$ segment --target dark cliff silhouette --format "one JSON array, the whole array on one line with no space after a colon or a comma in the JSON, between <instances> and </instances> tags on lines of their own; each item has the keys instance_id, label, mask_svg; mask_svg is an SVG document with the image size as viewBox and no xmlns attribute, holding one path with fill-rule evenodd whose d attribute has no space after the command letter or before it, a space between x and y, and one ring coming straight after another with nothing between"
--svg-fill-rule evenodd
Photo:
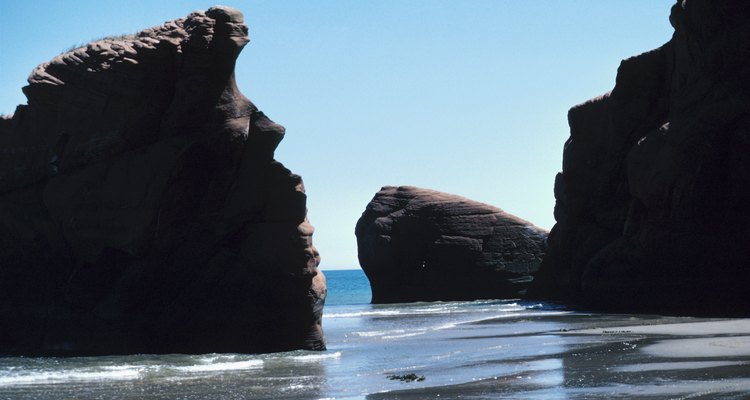
<instances>
[{"instance_id":1,"label":"dark cliff silhouette","mask_svg":"<svg viewBox=\"0 0 750 400\"><path fill-rule=\"evenodd\" d=\"M372 303L518 298L524 293L540 264L546 248L546 231L495 207L458 196L427 189L405 186L398 187L386 186L381 189L367 206L356 226L356 232L360 264L372 286Z\"/></svg>"},{"instance_id":2,"label":"dark cliff silhouette","mask_svg":"<svg viewBox=\"0 0 750 400\"><path fill-rule=\"evenodd\" d=\"M750 3L743 0L679 0L672 8L670 20L675 29L672 39L660 48L623 61L618 72L613 91L569 110L571 134L564 147L563 168L555 180L556 224L549 235L549 250L529 293L532 297L563 299L599 309L668 313L721 315L750 313L750 245L750 48Z\"/></svg>"},{"instance_id":3,"label":"dark cliff silhouette","mask_svg":"<svg viewBox=\"0 0 750 400\"><path fill-rule=\"evenodd\" d=\"M319 256L311 241L313 229L306 220L306 197L301 179L274 160L274 150L284 136L284 128L270 120L239 92L234 79L235 59L249 40L241 12L225 7L214 7L130 36L103 39L65 53L34 69L24 90L29 104L19 106L14 115L0 119L0 354L55 355L150 353L260 352L325 348L320 322L326 290L324 276L317 270Z\"/></svg>"}]
</instances>

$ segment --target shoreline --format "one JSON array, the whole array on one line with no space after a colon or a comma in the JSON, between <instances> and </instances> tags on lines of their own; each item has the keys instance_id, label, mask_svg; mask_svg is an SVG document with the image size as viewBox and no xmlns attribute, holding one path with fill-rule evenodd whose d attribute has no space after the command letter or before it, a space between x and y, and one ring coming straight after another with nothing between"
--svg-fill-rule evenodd
<instances>
[{"instance_id":1,"label":"shoreline","mask_svg":"<svg viewBox=\"0 0 750 400\"><path fill-rule=\"evenodd\" d=\"M323 322L330 340L328 352L293 352L265 354L148 355L59 359L0 358L0 376L7 377L0 385L0 398L28 399L51 398L51 393L88 398L140 399L146 390L152 397L196 399L250 398L259 399L412 399L435 398L550 399L633 398L652 399L675 398L746 398L750 391L750 319L713 319L648 315L579 313L566 310L552 304L516 301L481 301L473 302L415 303L387 305L337 305ZM426 377L424 381L403 382L388 379L390 375Z\"/></svg>"}]
</instances>

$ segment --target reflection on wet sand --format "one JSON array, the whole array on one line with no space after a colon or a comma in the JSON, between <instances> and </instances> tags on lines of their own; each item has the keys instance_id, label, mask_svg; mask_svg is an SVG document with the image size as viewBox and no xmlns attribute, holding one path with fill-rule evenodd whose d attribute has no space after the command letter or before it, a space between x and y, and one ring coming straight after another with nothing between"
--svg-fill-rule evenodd
<instances>
[{"instance_id":1,"label":"reflection on wet sand","mask_svg":"<svg viewBox=\"0 0 750 400\"><path fill-rule=\"evenodd\" d=\"M105 398L130 399L154 398L207 399L414 399L437 398L522 399L655 399L674 398L733 399L750 398L750 319L714 319L636 315L617 315L574 312L552 304L512 301L498 301L415 303L388 305L344 305L331 307L324 321L330 349L324 352L299 351L261 355L237 354L171 355L146 355L60 359L0 358L0 399ZM413 375L426 379L410 381L391 380L387 377Z\"/></svg>"},{"instance_id":2,"label":"reflection on wet sand","mask_svg":"<svg viewBox=\"0 0 750 400\"><path fill-rule=\"evenodd\" d=\"M589 327L582 329L581 317L577 316L555 334L557 341L551 339L540 345L542 355L528 354L515 359L496 360L507 373L481 380L459 384L398 391L369 395L368 399L467 398L515 399L519 398L540 399L638 398L645 399L680 398L745 398L750 392L750 320L699 320L687 318L595 316L588 321ZM560 351L553 356L545 351L556 346ZM563 318L557 318L558 323L564 323Z\"/></svg>"}]
</instances>

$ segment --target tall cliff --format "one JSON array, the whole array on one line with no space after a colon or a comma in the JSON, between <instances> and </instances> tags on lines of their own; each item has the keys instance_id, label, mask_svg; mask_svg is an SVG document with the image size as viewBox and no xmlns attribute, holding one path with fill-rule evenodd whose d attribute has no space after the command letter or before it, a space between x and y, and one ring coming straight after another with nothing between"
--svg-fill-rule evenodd
<instances>
[{"instance_id":1,"label":"tall cliff","mask_svg":"<svg viewBox=\"0 0 750 400\"><path fill-rule=\"evenodd\" d=\"M260 352L325 348L320 321L326 290L324 276L317 269L320 257L311 240L313 229L307 221L303 182L274 159L274 150L284 136L284 128L270 120L238 90L234 78L235 59L249 40L241 12L225 7L214 7L130 36L102 39L63 54L34 69L24 90L29 104L18 106L14 115L0 118L0 345L0 354L55 355L150 353Z\"/></svg>"},{"instance_id":2,"label":"tall cliff","mask_svg":"<svg viewBox=\"0 0 750 400\"><path fill-rule=\"evenodd\" d=\"M549 237L550 248L529 294L535 297L560 298L584 303L591 307L630 311L721 314L747 314L750 310L747 288L750 284L750 182L750 3L743 0L680 0L672 7L670 20L675 30L672 39L660 48L623 61L618 72L613 91L571 109L568 115L571 133L563 152L563 170L555 179L555 225Z\"/></svg>"}]
</instances>

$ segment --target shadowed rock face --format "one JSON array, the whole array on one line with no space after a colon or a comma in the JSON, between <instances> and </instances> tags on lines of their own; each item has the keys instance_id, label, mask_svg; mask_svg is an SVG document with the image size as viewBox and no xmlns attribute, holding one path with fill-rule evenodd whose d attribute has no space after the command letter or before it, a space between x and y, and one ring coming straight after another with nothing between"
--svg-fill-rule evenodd
<instances>
[{"instance_id":1,"label":"shadowed rock face","mask_svg":"<svg viewBox=\"0 0 750 400\"><path fill-rule=\"evenodd\" d=\"M356 227L359 261L371 284L373 303L518 298L524 292L538 268L546 248L546 231L490 205L480 203L458 196L426 189L405 186L401 187L386 186L381 189L367 206Z\"/></svg>"},{"instance_id":2,"label":"shadowed rock face","mask_svg":"<svg viewBox=\"0 0 750 400\"><path fill-rule=\"evenodd\" d=\"M609 93L569 110L571 136L564 146L563 171L555 178L556 224L549 237L550 249L530 292L531 296L559 298L582 302L588 306L625 311L721 314L750 314L750 297L746 295L750 280L750 110L750 3L739 0L682 0L673 6L670 20L675 29L672 39L660 48L623 61L617 73L616 87Z\"/></svg>"},{"instance_id":3,"label":"shadowed rock face","mask_svg":"<svg viewBox=\"0 0 750 400\"><path fill-rule=\"evenodd\" d=\"M317 269L320 259L311 239L313 229L306 220L306 197L301 179L274 160L274 150L284 136L284 128L271 121L237 90L233 74L236 57L249 40L241 12L229 8L215 7L130 36L100 40L61 55L34 69L24 90L29 104L19 106L13 116L0 118L0 352L4 354L55 355L154 353L261 352L325 348L320 322L326 291L325 278Z\"/></svg>"}]
</instances>

